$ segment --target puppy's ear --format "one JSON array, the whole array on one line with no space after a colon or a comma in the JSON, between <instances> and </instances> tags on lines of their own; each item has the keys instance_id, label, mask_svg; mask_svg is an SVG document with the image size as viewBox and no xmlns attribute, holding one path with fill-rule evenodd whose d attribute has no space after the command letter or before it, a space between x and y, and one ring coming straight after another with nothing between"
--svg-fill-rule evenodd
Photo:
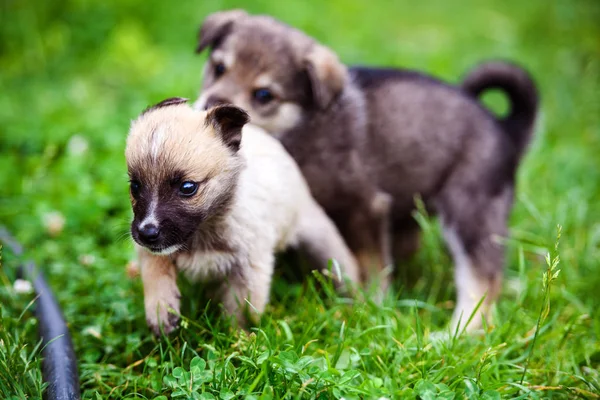
<instances>
[{"instance_id":1,"label":"puppy's ear","mask_svg":"<svg viewBox=\"0 0 600 400\"><path fill-rule=\"evenodd\" d=\"M173 97L174 98L169 98L162 101L157 104L150 106L143 111L142 115L152 110L169 106L181 104L185 103L189 100L185 98Z\"/></svg>"},{"instance_id":2,"label":"puppy's ear","mask_svg":"<svg viewBox=\"0 0 600 400\"><path fill-rule=\"evenodd\" d=\"M216 42L223 38L229 31L235 21L248 15L246 12L240 9L236 9L234 10L224 11L211 14L204 20L199 32L198 44L196 49L196 53L201 53L205 48L214 46Z\"/></svg>"},{"instance_id":3,"label":"puppy's ear","mask_svg":"<svg viewBox=\"0 0 600 400\"><path fill-rule=\"evenodd\" d=\"M330 104L342 90L347 81L347 69L345 65L340 62L336 54L325 46L315 43L309 49L304 59L305 67L307 71L309 78L314 99L319 108L323 109L327 108Z\"/></svg>"},{"instance_id":4,"label":"puppy's ear","mask_svg":"<svg viewBox=\"0 0 600 400\"><path fill-rule=\"evenodd\" d=\"M213 108L208 111L206 118L206 124L212 126L223 141L226 146L227 146L235 152L239 151L242 134L242 127L249 122L249 116L245 111L237 107L230 105L222 105Z\"/></svg>"}]
</instances>

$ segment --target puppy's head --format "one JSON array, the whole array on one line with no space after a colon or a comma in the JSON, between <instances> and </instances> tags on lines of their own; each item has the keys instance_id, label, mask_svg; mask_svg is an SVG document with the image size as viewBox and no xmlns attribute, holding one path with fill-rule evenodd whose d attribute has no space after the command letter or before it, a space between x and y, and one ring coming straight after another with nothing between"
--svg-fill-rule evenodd
<instances>
[{"instance_id":1,"label":"puppy's head","mask_svg":"<svg viewBox=\"0 0 600 400\"><path fill-rule=\"evenodd\" d=\"M132 124L128 138L125 152L130 180L130 194L134 216L131 226L132 237L137 243L158 254L170 254L183 248L200 224L217 215L223 214L227 210L235 190L238 176L243 166L243 158L237 153L240 147L242 127L248 122L248 115L242 110L233 106L219 106L206 111L197 111L188 106L185 99L174 98L166 100L146 110Z\"/></svg>"},{"instance_id":2,"label":"puppy's head","mask_svg":"<svg viewBox=\"0 0 600 400\"><path fill-rule=\"evenodd\" d=\"M267 16L251 16L240 10L232 10L209 15L201 26L197 52L210 48L210 55L204 71L204 78L201 95L195 104L197 109L206 109L221 103L231 103L248 111L253 123L272 133L283 133L301 124L304 118L308 118L310 113L327 109L341 92L347 81L347 70L334 53L303 33Z\"/></svg>"}]
</instances>

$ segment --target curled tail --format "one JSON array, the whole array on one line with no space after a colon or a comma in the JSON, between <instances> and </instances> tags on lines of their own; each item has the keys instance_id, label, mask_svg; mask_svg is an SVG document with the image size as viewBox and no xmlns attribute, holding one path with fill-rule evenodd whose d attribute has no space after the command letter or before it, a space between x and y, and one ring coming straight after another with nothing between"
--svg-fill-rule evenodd
<instances>
[{"instance_id":1,"label":"curled tail","mask_svg":"<svg viewBox=\"0 0 600 400\"><path fill-rule=\"evenodd\" d=\"M530 75L522 68L511 63L494 61L484 63L476 67L467 74L461 85L462 90L472 96L479 97L482 92L491 89L500 89L506 93L510 101L510 110L507 116L498 121L515 146L519 156L523 154L531 138L538 110L539 100L537 89Z\"/></svg>"}]
</instances>

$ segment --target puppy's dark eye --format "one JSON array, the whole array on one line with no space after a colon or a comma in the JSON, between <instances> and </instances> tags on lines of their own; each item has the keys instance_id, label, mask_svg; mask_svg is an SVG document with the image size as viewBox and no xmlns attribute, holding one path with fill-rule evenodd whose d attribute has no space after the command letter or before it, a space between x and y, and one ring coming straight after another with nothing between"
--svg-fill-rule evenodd
<instances>
[{"instance_id":1,"label":"puppy's dark eye","mask_svg":"<svg viewBox=\"0 0 600 400\"><path fill-rule=\"evenodd\" d=\"M136 199L139 197L141 189L141 184L140 182L136 180L132 180L131 182L130 180L130 191L132 196Z\"/></svg>"},{"instance_id":2,"label":"puppy's dark eye","mask_svg":"<svg viewBox=\"0 0 600 400\"><path fill-rule=\"evenodd\" d=\"M225 65L222 63L217 63L214 67L214 73L217 78L224 74L226 70Z\"/></svg>"},{"instance_id":3,"label":"puppy's dark eye","mask_svg":"<svg viewBox=\"0 0 600 400\"><path fill-rule=\"evenodd\" d=\"M180 185L179 189L179 193L183 196L189 197L194 195L197 191L198 187L198 185L196 182L186 181Z\"/></svg>"},{"instance_id":4,"label":"puppy's dark eye","mask_svg":"<svg viewBox=\"0 0 600 400\"><path fill-rule=\"evenodd\" d=\"M270 102L274 99L274 96L272 92L267 88L260 88L253 91L253 98L260 104L266 104Z\"/></svg>"}]
</instances>

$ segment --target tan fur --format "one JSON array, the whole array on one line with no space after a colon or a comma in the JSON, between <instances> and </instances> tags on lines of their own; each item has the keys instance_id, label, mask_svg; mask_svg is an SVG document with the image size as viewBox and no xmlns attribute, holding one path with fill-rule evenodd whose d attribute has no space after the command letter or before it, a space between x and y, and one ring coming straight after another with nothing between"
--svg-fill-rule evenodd
<instances>
[{"instance_id":1,"label":"tan fur","mask_svg":"<svg viewBox=\"0 0 600 400\"><path fill-rule=\"evenodd\" d=\"M274 265L274 253L290 246L298 246L312 256L321 268L325 269L330 258L336 259L342 267L343 274L352 281L358 281L356 262L333 224L311 196L298 168L279 142L257 127L245 126L239 151L235 143L240 133L237 128L242 111L234 107L221 107L205 112L195 111L185 104L177 104L148 110L133 123L127 140L126 155L129 173L146 190L131 201L134 209L133 233L152 211L160 234L151 255L143 246L137 246L141 265L148 325L158 335L161 325L167 334L177 326L179 307L179 294L176 283L176 272L181 271L191 280L221 282L221 297L225 310L244 325L246 310L255 317L264 311L269 299L270 283ZM201 182L197 191L191 198L177 195L179 181L174 181L174 176L183 181ZM179 228L173 224L189 224L191 220L198 222L186 236L180 232L173 238L172 232ZM160 235L170 241L163 245ZM147 246L133 235L140 245ZM176 314L168 313L170 307Z\"/></svg>"},{"instance_id":2,"label":"tan fur","mask_svg":"<svg viewBox=\"0 0 600 400\"><path fill-rule=\"evenodd\" d=\"M312 86L317 101L322 108L327 107L346 85L348 80L348 75L346 66L341 63L335 53L326 47L315 42L310 48L304 59L308 73L311 76Z\"/></svg>"},{"instance_id":3,"label":"tan fur","mask_svg":"<svg viewBox=\"0 0 600 400\"><path fill-rule=\"evenodd\" d=\"M165 177L166 170L162 169L155 171L145 171L147 164L147 154L152 155L152 162L159 167L164 166L185 171L192 180L201 181L207 178L212 178L223 171L234 172L238 171L244 163L240 160L230 157L230 152L222 143L212 126L204 127L204 119L199 118L198 114L183 106L175 106L146 115L132 124L132 128L128 137L125 154L129 168L147 172L149 179L157 182ZM165 116L177 122L177 126L171 127L164 123ZM205 195L193 199L194 202L205 200ZM159 159L154 149L159 149L161 155ZM204 190L219 190L219 188L204 188ZM197 134L200 130L204 134ZM177 135L172 131L176 129Z\"/></svg>"},{"instance_id":4,"label":"tan fur","mask_svg":"<svg viewBox=\"0 0 600 400\"><path fill-rule=\"evenodd\" d=\"M167 329L175 323L178 319L178 314L180 307L180 292L176 283L177 275L176 267L168 257L154 255L144 251L138 251L139 260L142 266L141 275L144 291L145 312L148 326L152 329L154 334L160 335L160 326L159 322L163 322Z\"/></svg>"}]
</instances>

